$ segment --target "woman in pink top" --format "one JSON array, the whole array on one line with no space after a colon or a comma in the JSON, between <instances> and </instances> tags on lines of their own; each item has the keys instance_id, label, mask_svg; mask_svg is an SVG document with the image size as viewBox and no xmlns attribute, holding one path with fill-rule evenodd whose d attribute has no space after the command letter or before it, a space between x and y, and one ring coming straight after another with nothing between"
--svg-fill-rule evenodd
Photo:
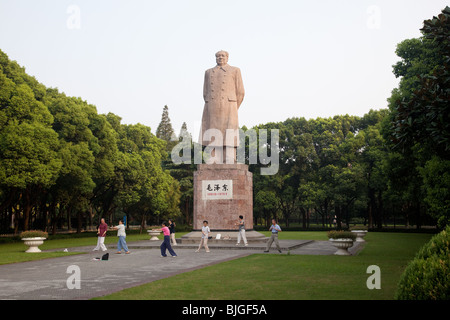
<instances>
[{"instance_id":1,"label":"woman in pink top","mask_svg":"<svg viewBox=\"0 0 450 320\"><path fill-rule=\"evenodd\" d=\"M167 224L165 221L162 223L162 227L160 230L163 232L164 236L164 240L160 247L161 251L161 257L167 257L166 252L167 249L173 258L177 256L173 249L172 248L170 242L170 231L168 227L167 228Z\"/></svg>"}]
</instances>

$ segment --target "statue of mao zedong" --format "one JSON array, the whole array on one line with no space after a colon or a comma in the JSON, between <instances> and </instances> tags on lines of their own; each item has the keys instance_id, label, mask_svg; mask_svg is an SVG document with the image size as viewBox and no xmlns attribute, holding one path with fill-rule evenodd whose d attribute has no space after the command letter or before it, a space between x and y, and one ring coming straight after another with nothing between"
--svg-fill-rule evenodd
<instances>
[{"instance_id":1,"label":"statue of mao zedong","mask_svg":"<svg viewBox=\"0 0 450 320\"><path fill-rule=\"evenodd\" d=\"M216 53L216 61L217 65L213 68L206 70L204 81L203 95L205 103L203 112L199 143L204 146L210 146L212 149L210 162L223 163L235 163L236 155L236 149L239 145L239 135L238 110L244 98L245 93L240 69L227 64L229 55L226 51L220 51Z\"/></svg>"}]
</instances>

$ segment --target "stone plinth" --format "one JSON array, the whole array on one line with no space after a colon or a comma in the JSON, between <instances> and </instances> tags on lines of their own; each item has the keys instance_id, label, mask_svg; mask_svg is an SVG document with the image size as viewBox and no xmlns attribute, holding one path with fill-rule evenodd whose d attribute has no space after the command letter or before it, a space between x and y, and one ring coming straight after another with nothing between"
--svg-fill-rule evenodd
<instances>
[{"instance_id":1,"label":"stone plinth","mask_svg":"<svg viewBox=\"0 0 450 320\"><path fill-rule=\"evenodd\" d=\"M253 188L252 173L248 171L248 166L244 164L200 164L194 174L194 197L193 228L195 232L202 229L204 219L208 221L210 229L217 232L222 231L237 231L238 227L235 225L240 214L244 217L245 225L245 229L249 231L253 229Z\"/></svg>"}]
</instances>

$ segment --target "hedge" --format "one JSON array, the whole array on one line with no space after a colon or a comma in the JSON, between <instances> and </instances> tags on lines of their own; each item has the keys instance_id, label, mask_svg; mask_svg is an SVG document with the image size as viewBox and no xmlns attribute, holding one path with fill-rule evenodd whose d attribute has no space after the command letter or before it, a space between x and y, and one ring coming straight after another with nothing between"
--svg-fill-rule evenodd
<instances>
[{"instance_id":1,"label":"hedge","mask_svg":"<svg viewBox=\"0 0 450 320\"><path fill-rule=\"evenodd\" d=\"M421 248L414 259L409 263L401 277L396 294L396 299L401 300L450 300L450 225L447 228L435 236L426 244Z\"/></svg>"}]
</instances>

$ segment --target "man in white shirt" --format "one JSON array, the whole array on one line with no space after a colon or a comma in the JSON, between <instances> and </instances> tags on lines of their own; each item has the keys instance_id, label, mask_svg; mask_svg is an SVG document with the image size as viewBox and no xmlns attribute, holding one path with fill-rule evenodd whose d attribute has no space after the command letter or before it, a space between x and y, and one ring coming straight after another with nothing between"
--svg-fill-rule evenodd
<instances>
[{"instance_id":1,"label":"man in white shirt","mask_svg":"<svg viewBox=\"0 0 450 320\"><path fill-rule=\"evenodd\" d=\"M278 232L280 232L282 231L279 225L277 224L275 219L272 219L272 224L270 228L269 227L269 231L271 231L271 236L268 242L267 243L266 250L263 252L269 252L269 250L273 242L275 241L276 246L280 254L281 253L282 253L279 243L278 238Z\"/></svg>"}]
</instances>

